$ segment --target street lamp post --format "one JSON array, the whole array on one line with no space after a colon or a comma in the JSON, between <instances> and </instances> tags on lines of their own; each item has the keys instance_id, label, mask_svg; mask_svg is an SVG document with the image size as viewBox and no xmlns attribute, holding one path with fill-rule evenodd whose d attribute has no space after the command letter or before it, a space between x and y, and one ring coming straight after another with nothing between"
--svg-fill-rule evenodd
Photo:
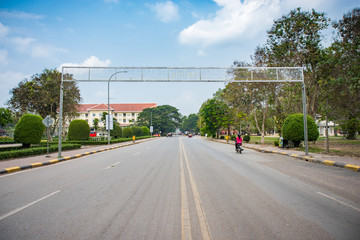
<instances>
[{"instance_id":1,"label":"street lamp post","mask_svg":"<svg viewBox=\"0 0 360 240\"><path fill-rule=\"evenodd\" d=\"M109 88L110 84L110 81L112 77L119 73L125 73L128 71L118 71L114 73L113 73L110 77L108 81L108 119L107 123L108 133L108 145L110 145L110 92Z\"/></svg>"}]
</instances>

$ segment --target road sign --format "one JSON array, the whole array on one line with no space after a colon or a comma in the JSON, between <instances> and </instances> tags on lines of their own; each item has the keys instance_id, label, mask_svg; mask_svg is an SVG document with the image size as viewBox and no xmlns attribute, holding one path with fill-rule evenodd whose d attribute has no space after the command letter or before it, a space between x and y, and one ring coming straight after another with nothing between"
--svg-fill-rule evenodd
<instances>
[{"instance_id":1,"label":"road sign","mask_svg":"<svg viewBox=\"0 0 360 240\"><path fill-rule=\"evenodd\" d=\"M150 132L153 133L153 126L150 126Z\"/></svg>"},{"instance_id":2,"label":"road sign","mask_svg":"<svg viewBox=\"0 0 360 240\"><path fill-rule=\"evenodd\" d=\"M53 125L54 123L54 119L49 116L51 115L47 115L43 120L42 123L47 127L49 127Z\"/></svg>"}]
</instances>

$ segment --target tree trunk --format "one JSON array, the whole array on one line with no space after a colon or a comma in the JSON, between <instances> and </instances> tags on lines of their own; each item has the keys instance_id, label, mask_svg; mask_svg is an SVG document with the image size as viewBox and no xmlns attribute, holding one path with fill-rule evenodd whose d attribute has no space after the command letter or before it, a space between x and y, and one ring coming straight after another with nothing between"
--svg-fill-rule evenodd
<instances>
[{"instance_id":1,"label":"tree trunk","mask_svg":"<svg viewBox=\"0 0 360 240\"><path fill-rule=\"evenodd\" d=\"M261 132L261 130L259 126L257 118L256 113L254 115L256 126L257 129L260 134Z\"/></svg>"},{"instance_id":2,"label":"tree trunk","mask_svg":"<svg viewBox=\"0 0 360 240\"><path fill-rule=\"evenodd\" d=\"M329 142L328 129L329 125L328 127L328 119L326 115L325 117L326 121L325 132L325 145L326 151L324 152L328 153L330 152L329 147Z\"/></svg>"}]
</instances>

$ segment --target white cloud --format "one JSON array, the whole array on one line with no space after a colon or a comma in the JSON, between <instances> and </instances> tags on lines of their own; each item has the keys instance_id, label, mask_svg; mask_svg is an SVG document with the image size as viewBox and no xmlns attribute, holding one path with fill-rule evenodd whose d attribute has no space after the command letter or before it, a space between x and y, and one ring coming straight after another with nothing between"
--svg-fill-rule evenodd
<instances>
[{"instance_id":1,"label":"white cloud","mask_svg":"<svg viewBox=\"0 0 360 240\"><path fill-rule=\"evenodd\" d=\"M20 53L25 53L29 54L33 57L40 58L48 58L46 59L56 58L56 55L60 53L65 53L68 51L65 49L57 47L47 44L40 43L37 39L31 38L27 38L17 37L12 39L11 38L12 45L13 44L16 51Z\"/></svg>"},{"instance_id":2,"label":"white cloud","mask_svg":"<svg viewBox=\"0 0 360 240\"><path fill-rule=\"evenodd\" d=\"M78 66L95 67L106 67L110 66L111 62L112 61L108 59L106 60L101 60L97 57L95 56L91 56L85 60L81 63L65 63L60 65L62 66L59 66L58 70L61 71L61 67L64 66Z\"/></svg>"},{"instance_id":3,"label":"white cloud","mask_svg":"<svg viewBox=\"0 0 360 240\"><path fill-rule=\"evenodd\" d=\"M0 93L0 106L5 106L5 104L10 98L9 91L13 88L17 86L17 84L25 78L30 77L28 76L23 74L10 71L7 71L3 73L0 73L0 86L1 84Z\"/></svg>"},{"instance_id":4,"label":"white cloud","mask_svg":"<svg viewBox=\"0 0 360 240\"><path fill-rule=\"evenodd\" d=\"M9 29L6 25L5 27L0 21L0 39L6 37L9 31Z\"/></svg>"},{"instance_id":5,"label":"white cloud","mask_svg":"<svg viewBox=\"0 0 360 240\"><path fill-rule=\"evenodd\" d=\"M32 38L27 38L17 37L12 39L12 42L14 46L16 51L22 53L23 53L29 50L31 45L32 44L36 42L36 39Z\"/></svg>"},{"instance_id":6,"label":"white cloud","mask_svg":"<svg viewBox=\"0 0 360 240\"><path fill-rule=\"evenodd\" d=\"M275 16L279 16L280 9L279 0L273 0L269 1L265 0L247 0L243 1L237 0L213 0L222 8L218 11L217 11L215 16L209 19L202 19L180 32L179 37L180 44L198 44L204 47L220 43L231 41L235 39L252 37L270 27Z\"/></svg>"},{"instance_id":7,"label":"white cloud","mask_svg":"<svg viewBox=\"0 0 360 240\"><path fill-rule=\"evenodd\" d=\"M207 56L207 54L203 49L199 49L201 50L198 50L197 54L199 55L197 56Z\"/></svg>"},{"instance_id":8,"label":"white cloud","mask_svg":"<svg viewBox=\"0 0 360 240\"><path fill-rule=\"evenodd\" d=\"M161 19L159 20L165 23L178 20L180 18L178 6L173 2L171 1L168 1L164 2L160 2L153 4L149 4L150 9L156 13L157 18Z\"/></svg>"},{"instance_id":9,"label":"white cloud","mask_svg":"<svg viewBox=\"0 0 360 240\"><path fill-rule=\"evenodd\" d=\"M0 17L7 18L14 18L26 20L36 20L43 19L44 17L43 15L33 14L34 13L29 13L18 11L10 11L2 10L4 11L0 11Z\"/></svg>"},{"instance_id":10,"label":"white cloud","mask_svg":"<svg viewBox=\"0 0 360 240\"><path fill-rule=\"evenodd\" d=\"M7 50L4 50L0 49L0 65L7 65L7 54L8 54Z\"/></svg>"}]
</instances>

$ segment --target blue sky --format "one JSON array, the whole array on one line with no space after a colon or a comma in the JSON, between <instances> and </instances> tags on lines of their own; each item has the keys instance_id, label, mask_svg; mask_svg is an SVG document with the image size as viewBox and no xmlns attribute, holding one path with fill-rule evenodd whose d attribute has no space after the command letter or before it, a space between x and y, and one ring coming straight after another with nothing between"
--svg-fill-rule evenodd
<instances>
[{"instance_id":1,"label":"blue sky","mask_svg":"<svg viewBox=\"0 0 360 240\"><path fill-rule=\"evenodd\" d=\"M0 0L0 106L6 106L6 101L10 99L9 90L17 86L20 81L42 71L46 68L59 68L63 65L122 67L230 67L235 60L249 60L256 46L266 43L266 31L270 29L274 21L295 8L300 7L304 10L314 9L325 12L332 20L341 19L342 15L360 4L354 0L200 0L196 1L184 0L163 1L139 0L134 1L124 0L35 0L31 1L21 0ZM110 93L111 103L154 102L160 105L169 104L178 108L182 114L196 113L203 102L213 94L218 88L223 87L224 83L135 83L112 83ZM107 84L93 83L79 83L84 103L107 103ZM329 44L332 38L331 29L326 32L328 41L323 44Z\"/></svg>"}]
</instances>

